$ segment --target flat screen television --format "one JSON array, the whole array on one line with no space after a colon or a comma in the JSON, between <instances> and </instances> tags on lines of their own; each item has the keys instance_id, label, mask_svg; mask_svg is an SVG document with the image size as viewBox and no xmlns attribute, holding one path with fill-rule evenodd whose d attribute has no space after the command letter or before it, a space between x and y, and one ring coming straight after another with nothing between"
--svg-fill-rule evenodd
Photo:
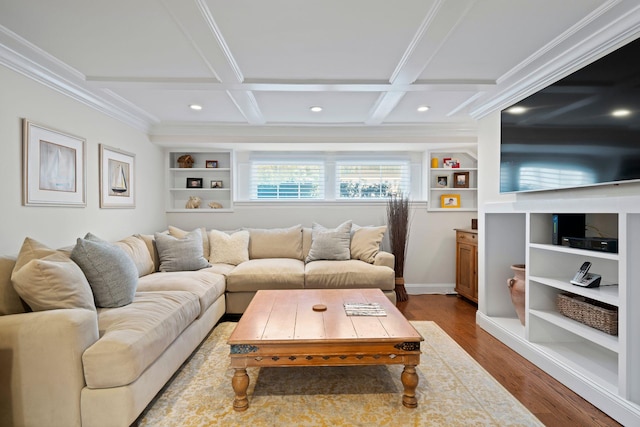
<instances>
[{"instance_id":1,"label":"flat screen television","mask_svg":"<svg viewBox=\"0 0 640 427\"><path fill-rule=\"evenodd\" d=\"M640 178L640 38L616 50L501 112L500 193L550 190L636 181Z\"/></svg>"}]
</instances>

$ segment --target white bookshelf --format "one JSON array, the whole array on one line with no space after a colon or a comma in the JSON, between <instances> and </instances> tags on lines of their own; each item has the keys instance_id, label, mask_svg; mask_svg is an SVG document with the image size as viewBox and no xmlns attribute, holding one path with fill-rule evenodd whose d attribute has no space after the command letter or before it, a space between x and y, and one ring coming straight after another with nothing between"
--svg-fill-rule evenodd
<instances>
[{"instance_id":1,"label":"white bookshelf","mask_svg":"<svg viewBox=\"0 0 640 427\"><path fill-rule=\"evenodd\" d=\"M428 211L435 211L452 212L459 211L477 211L477 179L478 175L477 162L477 157L475 153L467 150L439 150L428 152L428 174L427 178L428 198ZM458 196L460 201L459 207L455 208L444 207L441 200L442 196L450 195L452 194ZM466 177L465 187L456 186L455 178L457 174L464 174ZM447 167L444 162L445 159L458 159L458 167ZM439 181L440 176L446 178L446 185L443 186Z\"/></svg>"},{"instance_id":2,"label":"white bookshelf","mask_svg":"<svg viewBox=\"0 0 640 427\"><path fill-rule=\"evenodd\" d=\"M233 211L233 152L226 150L200 150L168 149L165 154L167 171L166 180L166 212L199 213L206 212L217 213ZM191 155L195 161L191 168L180 167L176 159L186 154ZM186 205L191 195L201 197L202 202L199 209L187 209ZM202 180L202 188L187 187L189 179L197 179ZM221 204L222 208L212 209L208 205L211 201ZM212 188L212 182L221 183L222 187L218 188ZM208 161L215 161L216 167L207 167Z\"/></svg>"},{"instance_id":3,"label":"white bookshelf","mask_svg":"<svg viewBox=\"0 0 640 427\"><path fill-rule=\"evenodd\" d=\"M483 328L624 425L640 425L640 332L640 265L640 208L635 197L621 200L608 200L608 207L594 211L594 203L570 201L541 202L539 211L530 202L520 211L518 203L490 204L482 207L478 249L482 252L479 265L479 308L476 321ZM609 253L552 245L552 213L586 213L587 225L594 223L617 233L619 253ZM568 292L614 306L618 308L618 335L611 335L561 315L556 306L557 294ZM525 327L519 323L511 301L506 281L513 276L509 265L526 263L526 278ZM570 280L584 260L593 263L590 272L602 275L603 284L597 288L584 288L570 284Z\"/></svg>"}]
</instances>

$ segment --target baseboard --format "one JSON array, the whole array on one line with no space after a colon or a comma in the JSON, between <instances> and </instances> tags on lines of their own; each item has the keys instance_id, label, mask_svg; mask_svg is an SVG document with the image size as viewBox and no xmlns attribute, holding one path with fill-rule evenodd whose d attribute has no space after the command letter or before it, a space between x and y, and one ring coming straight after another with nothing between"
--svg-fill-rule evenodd
<instances>
[{"instance_id":1,"label":"baseboard","mask_svg":"<svg viewBox=\"0 0 640 427\"><path fill-rule=\"evenodd\" d=\"M455 284L449 284L445 283L443 284L405 284L405 288L408 295L433 294L457 294L454 290Z\"/></svg>"}]
</instances>

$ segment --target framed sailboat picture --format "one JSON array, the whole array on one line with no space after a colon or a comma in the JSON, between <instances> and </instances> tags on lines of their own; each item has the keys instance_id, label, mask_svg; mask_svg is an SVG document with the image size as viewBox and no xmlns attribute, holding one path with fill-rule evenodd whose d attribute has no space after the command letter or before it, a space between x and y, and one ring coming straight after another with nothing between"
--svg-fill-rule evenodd
<instances>
[{"instance_id":1,"label":"framed sailboat picture","mask_svg":"<svg viewBox=\"0 0 640 427\"><path fill-rule=\"evenodd\" d=\"M86 176L85 165L86 161L85 139L45 127L25 119L23 119L23 205L28 206L65 206L86 207Z\"/></svg>"},{"instance_id":2,"label":"framed sailboat picture","mask_svg":"<svg viewBox=\"0 0 640 427\"><path fill-rule=\"evenodd\" d=\"M100 208L135 208L135 154L130 153L100 144Z\"/></svg>"}]
</instances>

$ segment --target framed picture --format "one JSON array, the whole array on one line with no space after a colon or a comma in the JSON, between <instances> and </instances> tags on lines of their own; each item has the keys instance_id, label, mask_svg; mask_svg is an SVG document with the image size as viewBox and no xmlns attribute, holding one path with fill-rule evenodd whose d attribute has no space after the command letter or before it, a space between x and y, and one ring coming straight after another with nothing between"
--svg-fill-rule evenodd
<instances>
[{"instance_id":1,"label":"framed picture","mask_svg":"<svg viewBox=\"0 0 640 427\"><path fill-rule=\"evenodd\" d=\"M100 145L99 163L100 185L100 208L135 208L135 154L127 152L101 144Z\"/></svg>"},{"instance_id":2,"label":"framed picture","mask_svg":"<svg viewBox=\"0 0 640 427\"><path fill-rule=\"evenodd\" d=\"M436 177L436 186L439 188L447 188L448 186L448 178L450 178L446 175L441 175Z\"/></svg>"},{"instance_id":3,"label":"framed picture","mask_svg":"<svg viewBox=\"0 0 640 427\"><path fill-rule=\"evenodd\" d=\"M453 187L456 188L469 188L469 172L455 172L453 175Z\"/></svg>"},{"instance_id":4,"label":"framed picture","mask_svg":"<svg viewBox=\"0 0 640 427\"><path fill-rule=\"evenodd\" d=\"M443 194L445 195L441 195L441 208L460 208L460 195L458 194Z\"/></svg>"},{"instance_id":5,"label":"framed picture","mask_svg":"<svg viewBox=\"0 0 640 427\"><path fill-rule=\"evenodd\" d=\"M218 161L216 160L206 160L205 164L206 168L218 168Z\"/></svg>"},{"instance_id":6,"label":"framed picture","mask_svg":"<svg viewBox=\"0 0 640 427\"><path fill-rule=\"evenodd\" d=\"M211 184L211 188L223 188L223 181L219 180L217 181L211 181L210 186Z\"/></svg>"},{"instance_id":7,"label":"framed picture","mask_svg":"<svg viewBox=\"0 0 640 427\"><path fill-rule=\"evenodd\" d=\"M28 206L69 206L82 207L86 206L86 143L85 139L51 129L24 119L23 124L23 205Z\"/></svg>"},{"instance_id":8,"label":"framed picture","mask_svg":"<svg viewBox=\"0 0 640 427\"><path fill-rule=\"evenodd\" d=\"M443 167L448 168L460 168L460 164L459 159L453 158L447 158L443 159Z\"/></svg>"},{"instance_id":9,"label":"framed picture","mask_svg":"<svg viewBox=\"0 0 640 427\"><path fill-rule=\"evenodd\" d=\"M203 188L203 178L187 178L186 181L186 188Z\"/></svg>"}]
</instances>

